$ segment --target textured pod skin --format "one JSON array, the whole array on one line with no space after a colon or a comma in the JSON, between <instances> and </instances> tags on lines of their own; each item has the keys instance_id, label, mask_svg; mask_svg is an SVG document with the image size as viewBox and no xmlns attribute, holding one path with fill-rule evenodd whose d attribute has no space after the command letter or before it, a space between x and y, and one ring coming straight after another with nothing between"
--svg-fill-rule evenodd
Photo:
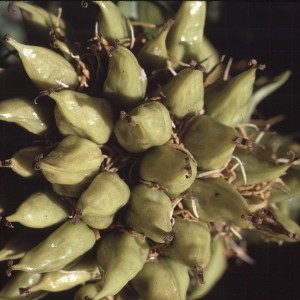
<instances>
[{"instance_id":1,"label":"textured pod skin","mask_svg":"<svg viewBox=\"0 0 300 300\"><path fill-rule=\"evenodd\" d=\"M37 192L31 195L22 202L17 209L16 212L11 215L6 217L6 220L10 222L18 222L25 226L33 228L43 228L57 224L58 224L64 221L68 218L69 214L66 204L60 198L57 194L50 190L43 191Z\"/></svg>"},{"instance_id":2,"label":"textured pod skin","mask_svg":"<svg viewBox=\"0 0 300 300\"><path fill-rule=\"evenodd\" d=\"M183 137L183 141L186 148L192 153L196 160L198 169L205 171L220 169L229 161L237 144L233 141L237 136L235 129L231 127L222 124L216 121L209 116L204 115L196 117L187 130Z\"/></svg>"},{"instance_id":3,"label":"textured pod skin","mask_svg":"<svg viewBox=\"0 0 300 300\"><path fill-rule=\"evenodd\" d=\"M197 266L204 268L208 263L210 259L211 254L211 250L210 246L211 242L211 237L209 228L207 224L203 222L193 222L185 220L179 218L175 218L175 235L169 246L162 250L162 254L166 255L191 268L195 268Z\"/></svg>"},{"instance_id":4,"label":"textured pod skin","mask_svg":"<svg viewBox=\"0 0 300 300\"><path fill-rule=\"evenodd\" d=\"M48 236L46 239L30 250L23 257L18 264L12 266L12 270L22 270L28 272L41 272L41 273L54 271L58 271L85 253L92 248L96 241L95 235L92 229L91 229L84 223L81 220L74 225L70 219L62 225Z\"/></svg>"},{"instance_id":5,"label":"textured pod skin","mask_svg":"<svg viewBox=\"0 0 300 300\"><path fill-rule=\"evenodd\" d=\"M203 76L203 72L200 70L192 68L186 68L182 70L165 85L161 87L160 93L163 95L162 100L164 104L172 113L177 119L182 119L194 113L199 112L203 109L204 103L204 93Z\"/></svg>"},{"instance_id":6,"label":"textured pod skin","mask_svg":"<svg viewBox=\"0 0 300 300\"><path fill-rule=\"evenodd\" d=\"M104 271L104 282L103 287L99 293L91 298L93 300L98 300L107 296L116 294L141 270L147 259L149 251L149 247L145 239L142 235L136 234L132 235L124 232L110 232L101 238L100 243L97 249L97 260L99 264Z\"/></svg>"},{"instance_id":7,"label":"textured pod skin","mask_svg":"<svg viewBox=\"0 0 300 300\"><path fill-rule=\"evenodd\" d=\"M149 102L140 105L130 111L127 116L129 119L119 119L114 126L114 133L122 147L131 152L136 153L144 151L154 146L164 145L171 137L172 129L172 121L169 112L164 105L159 102Z\"/></svg>"},{"instance_id":8,"label":"textured pod skin","mask_svg":"<svg viewBox=\"0 0 300 300\"><path fill-rule=\"evenodd\" d=\"M131 284L136 291L139 295L141 299L154 300L160 299L161 300L181 300L186 299L186 294L188 286L189 281L188 268L176 261L166 257L160 257L157 259L151 260L146 263L143 268L131 282Z\"/></svg>"},{"instance_id":9,"label":"textured pod skin","mask_svg":"<svg viewBox=\"0 0 300 300\"><path fill-rule=\"evenodd\" d=\"M20 300L25 299L32 300L36 300L44 298L47 293L46 291L39 291L32 293L25 298L23 295L20 295L19 288L23 286L31 286L36 284L41 280L42 274L40 273L33 273L29 272L19 271L20 272L16 272L12 278L3 286L0 292L0 300Z\"/></svg>"},{"instance_id":10,"label":"textured pod skin","mask_svg":"<svg viewBox=\"0 0 300 300\"><path fill-rule=\"evenodd\" d=\"M0 120L2 121L15 123L30 132L34 134L41 135L45 134L50 129L51 125L51 118L49 118L49 113L51 116L51 110L47 109L48 108L41 105L34 104L33 100L28 98L22 97L15 97L9 99L1 100L0 105Z\"/></svg>"},{"instance_id":11,"label":"textured pod skin","mask_svg":"<svg viewBox=\"0 0 300 300\"><path fill-rule=\"evenodd\" d=\"M117 210L126 204L129 199L130 194L130 190L126 183L121 179L117 173L111 172L102 172L97 175L89 186L83 193L77 202L76 207L81 213L81 217L84 222L93 228L102 229L108 227L112 223L113 217Z\"/></svg>"},{"instance_id":12,"label":"textured pod skin","mask_svg":"<svg viewBox=\"0 0 300 300\"><path fill-rule=\"evenodd\" d=\"M247 202L238 191L233 188L227 181L221 178L208 178L204 179L196 179L189 190L190 197L184 200L184 204L192 211L194 210L192 207L192 201L195 200L195 210L196 210L200 220L207 222L226 221L232 222L234 224L243 228L248 228L252 225L241 217L244 216L250 216L251 212L247 204Z\"/></svg>"},{"instance_id":13,"label":"textured pod skin","mask_svg":"<svg viewBox=\"0 0 300 300\"><path fill-rule=\"evenodd\" d=\"M140 177L144 180L156 183L167 190L166 193L171 197L177 196L188 189L196 178L197 166L193 158L188 154L169 145L161 145L163 146L154 147L146 151L141 162L140 169Z\"/></svg>"},{"instance_id":14,"label":"textured pod skin","mask_svg":"<svg viewBox=\"0 0 300 300\"><path fill-rule=\"evenodd\" d=\"M103 34L103 35L109 42L113 42L118 39L119 40L127 39L131 37L130 24L129 20L123 15L119 7L114 4L113 1L92 1L97 4L101 10L101 12L98 16L98 23L99 33Z\"/></svg>"},{"instance_id":15,"label":"textured pod skin","mask_svg":"<svg viewBox=\"0 0 300 300\"><path fill-rule=\"evenodd\" d=\"M204 284L200 283L196 277L192 277L190 281L189 292L188 290L187 300L196 300L202 297L208 293L212 289L215 284L221 277L224 273L227 267L227 260L225 254L225 248L222 239L218 238L211 241L211 256L210 260L208 264L204 269L204 276L205 282Z\"/></svg>"},{"instance_id":16,"label":"textured pod skin","mask_svg":"<svg viewBox=\"0 0 300 300\"><path fill-rule=\"evenodd\" d=\"M199 54L201 54L201 47L202 43L205 20L206 10L206 1L182 1L181 5L176 13L174 23L168 34L167 39L167 49L178 59L182 61L186 62L192 59L199 61Z\"/></svg>"},{"instance_id":17,"label":"textured pod skin","mask_svg":"<svg viewBox=\"0 0 300 300\"><path fill-rule=\"evenodd\" d=\"M69 268L65 268L61 270L51 272L43 273L41 278L39 282L34 285L30 286L23 286L26 291L25 293L30 293L42 290L44 291L55 292L64 291L72 288L78 285L83 284L88 281L98 278L100 275L100 270L95 259L83 258L77 263Z\"/></svg>"},{"instance_id":18,"label":"textured pod skin","mask_svg":"<svg viewBox=\"0 0 300 300\"><path fill-rule=\"evenodd\" d=\"M51 93L50 98L54 99L64 121L68 123L69 127L71 127L73 132L77 135L91 140L98 144L103 144L107 142L113 130L113 122L114 118L112 108L108 101L102 98L97 98L89 96L86 94L68 90L61 90L63 91ZM57 121L58 129L60 129L60 122ZM61 134L64 134L64 130L62 130Z\"/></svg>"},{"instance_id":19,"label":"textured pod skin","mask_svg":"<svg viewBox=\"0 0 300 300\"><path fill-rule=\"evenodd\" d=\"M247 184L256 184L261 182L272 181L276 179L285 174L287 170L291 167L291 163L285 163L279 164L274 162L273 159L265 159L251 152L237 147L233 154L239 158L243 165L247 178ZM233 183L236 185L243 185L243 176L240 166L235 170L236 178Z\"/></svg>"},{"instance_id":20,"label":"textured pod skin","mask_svg":"<svg viewBox=\"0 0 300 300\"><path fill-rule=\"evenodd\" d=\"M117 108L122 108L135 105L144 98L146 92L147 82L147 77L144 71L139 64L133 53L128 49L120 45L115 47L109 60L108 69L108 73L103 86L104 93L104 97L111 101L112 105Z\"/></svg>"},{"instance_id":21,"label":"textured pod skin","mask_svg":"<svg viewBox=\"0 0 300 300\"><path fill-rule=\"evenodd\" d=\"M97 144L87 139L76 136L66 136L56 147L56 148L40 161L39 167L43 174L49 182L60 184L76 184L94 177L97 174L103 159L102 153Z\"/></svg>"},{"instance_id":22,"label":"textured pod skin","mask_svg":"<svg viewBox=\"0 0 300 300\"><path fill-rule=\"evenodd\" d=\"M128 226L132 228L136 231L144 234L149 238L158 243L164 243L167 236L172 230L172 226L170 216L172 208L172 204L170 199L164 192L147 186L148 185L140 184L131 189L131 196L128 209L126 210L125 220Z\"/></svg>"},{"instance_id":23,"label":"textured pod skin","mask_svg":"<svg viewBox=\"0 0 300 300\"><path fill-rule=\"evenodd\" d=\"M76 72L73 67L65 58L53 51L49 49L37 46L25 45L18 42L9 36L5 36L5 41L15 48L18 52L22 61L23 65L28 76L33 82L40 90L45 90L51 88L58 85L58 81L62 82L72 88L76 87L77 81L77 76Z\"/></svg>"},{"instance_id":24,"label":"textured pod skin","mask_svg":"<svg viewBox=\"0 0 300 300\"><path fill-rule=\"evenodd\" d=\"M72 300L86 300L86 296L90 298L91 298L97 294L100 290L101 289L99 284L97 283L86 283L79 288L74 296L74 299Z\"/></svg>"},{"instance_id":25,"label":"textured pod skin","mask_svg":"<svg viewBox=\"0 0 300 300\"><path fill-rule=\"evenodd\" d=\"M10 166L13 171L19 175L23 177L29 178L39 176L40 172L33 167L36 157L43 153L44 149L44 147L38 146L28 146L28 147L21 149L15 153L14 154L10 160L11 162Z\"/></svg>"},{"instance_id":26,"label":"textured pod skin","mask_svg":"<svg viewBox=\"0 0 300 300\"><path fill-rule=\"evenodd\" d=\"M251 68L235 76L227 82L219 82L214 86L210 87L205 94L204 102L205 102L204 108L207 114L217 121L228 126L234 127L239 124L244 122L250 108L249 102L253 92L253 87L256 74L256 67L251 67Z\"/></svg>"}]
</instances>

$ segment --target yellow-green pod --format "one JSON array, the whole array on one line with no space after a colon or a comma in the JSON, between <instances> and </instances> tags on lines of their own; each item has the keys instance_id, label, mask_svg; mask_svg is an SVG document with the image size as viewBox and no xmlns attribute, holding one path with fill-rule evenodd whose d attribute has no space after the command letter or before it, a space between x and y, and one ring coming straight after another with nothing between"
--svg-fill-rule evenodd
<instances>
[{"instance_id":1,"label":"yellow-green pod","mask_svg":"<svg viewBox=\"0 0 300 300\"><path fill-rule=\"evenodd\" d=\"M130 282L134 289L140 297L139 299L156 300L181 300L186 299L186 294L189 282L188 268L180 263L167 257L160 257L147 261L142 269Z\"/></svg>"},{"instance_id":2,"label":"yellow-green pod","mask_svg":"<svg viewBox=\"0 0 300 300\"><path fill-rule=\"evenodd\" d=\"M187 62L192 59L198 61L199 61L199 55L201 52L202 41L205 22L206 12L206 1L182 1L180 6L175 16L174 23L168 34L167 39L167 47L168 51L178 59L182 61Z\"/></svg>"},{"instance_id":3,"label":"yellow-green pod","mask_svg":"<svg viewBox=\"0 0 300 300\"><path fill-rule=\"evenodd\" d=\"M131 279L135 277L137 273L141 270L147 259L149 251L149 246L143 236L139 234L133 234L122 232L108 232L105 236L101 237L100 242L97 248L97 262L104 271L103 286L99 293L93 296L90 300L98 300L105 297L117 294Z\"/></svg>"},{"instance_id":4,"label":"yellow-green pod","mask_svg":"<svg viewBox=\"0 0 300 300\"><path fill-rule=\"evenodd\" d=\"M58 224L68 219L69 213L67 206L63 201L57 194L50 190L45 190L43 191L35 192L24 200L18 207L16 211L12 214L6 217L6 220L12 223L17 222L27 227L36 228L43 228Z\"/></svg>"},{"instance_id":5,"label":"yellow-green pod","mask_svg":"<svg viewBox=\"0 0 300 300\"><path fill-rule=\"evenodd\" d=\"M79 221L75 224L70 220L67 221L53 232L44 240L36 246L27 252L17 264L11 266L11 270L20 270L28 272L41 272L41 273L54 271L58 271L85 253L92 248L96 241L96 238L93 230L88 227L83 221Z\"/></svg>"},{"instance_id":6,"label":"yellow-green pod","mask_svg":"<svg viewBox=\"0 0 300 300\"><path fill-rule=\"evenodd\" d=\"M159 102L153 101L144 103L134 108L127 113L125 117L121 117L116 123L114 127L114 133L118 141L122 147L131 152L135 153L144 151L154 146L164 145L171 138L172 130L172 121L169 112L165 106Z\"/></svg>"},{"instance_id":7,"label":"yellow-green pod","mask_svg":"<svg viewBox=\"0 0 300 300\"><path fill-rule=\"evenodd\" d=\"M186 132L183 136L183 141L185 146L192 154L196 160L198 169L205 171L221 169L230 159L237 144L233 141L237 136L236 130L233 128L222 124L216 121L211 117L207 115L202 115L195 118L189 126Z\"/></svg>"},{"instance_id":8,"label":"yellow-green pod","mask_svg":"<svg viewBox=\"0 0 300 300\"><path fill-rule=\"evenodd\" d=\"M57 35L61 36L66 36L66 29L67 25L61 18L59 21L59 28L57 25L58 16L44 9L40 6L31 4L27 2L21 1L14 1L12 5L15 5L21 9L22 16L26 23L26 25L30 25L34 28L36 32L39 32L41 36L47 36L51 30L54 30Z\"/></svg>"},{"instance_id":9,"label":"yellow-green pod","mask_svg":"<svg viewBox=\"0 0 300 300\"><path fill-rule=\"evenodd\" d=\"M256 228L260 231L259 233L263 238L269 240L267 241L272 241L280 243L287 242L300 242L300 226L294 221L286 215L278 208L269 207L257 212L258 218L260 219L260 223L254 224Z\"/></svg>"},{"instance_id":10,"label":"yellow-green pod","mask_svg":"<svg viewBox=\"0 0 300 300\"><path fill-rule=\"evenodd\" d=\"M211 291L214 286L223 275L227 268L227 259L225 253L225 249L224 244L221 238L217 238L212 240L211 245L211 256L210 260L208 264L204 269L204 275L205 283L200 283L196 276L191 277L189 289L187 295L187 300L196 300L201 298Z\"/></svg>"},{"instance_id":11,"label":"yellow-green pod","mask_svg":"<svg viewBox=\"0 0 300 300\"><path fill-rule=\"evenodd\" d=\"M1 167L6 167L11 168L12 171L21 176L27 178L36 177L40 175L40 172L33 167L35 163L38 156L44 153L45 148L41 146L28 146L15 152L10 159L2 161L1 163Z\"/></svg>"},{"instance_id":12,"label":"yellow-green pod","mask_svg":"<svg viewBox=\"0 0 300 300\"><path fill-rule=\"evenodd\" d=\"M62 118L67 122L72 129L77 135L91 140L98 144L103 144L107 142L112 132L114 119L112 107L108 101L102 98L92 97L86 94L77 92L70 90L61 90L63 91L50 93L50 97L55 101ZM59 125L57 129L60 129Z\"/></svg>"},{"instance_id":13,"label":"yellow-green pod","mask_svg":"<svg viewBox=\"0 0 300 300\"><path fill-rule=\"evenodd\" d=\"M58 130L63 136L76 135L77 135L77 133L75 129L70 122L67 121L59 109L57 105L55 105L54 110L55 123Z\"/></svg>"},{"instance_id":14,"label":"yellow-green pod","mask_svg":"<svg viewBox=\"0 0 300 300\"><path fill-rule=\"evenodd\" d=\"M114 42L116 39L120 40L127 39L131 38L131 33L130 24L129 20L125 17L117 5L114 4L113 1L92 1L99 6L101 12L98 16L98 30L101 35L110 42Z\"/></svg>"},{"instance_id":15,"label":"yellow-green pod","mask_svg":"<svg viewBox=\"0 0 300 300\"><path fill-rule=\"evenodd\" d=\"M13 260L19 259L23 257L27 252L44 239L46 238L50 231L46 230L41 231L39 230L34 230L24 227L20 229L14 228L12 232L12 236L9 238L7 238L5 244L1 247L0 254L0 261Z\"/></svg>"},{"instance_id":16,"label":"yellow-green pod","mask_svg":"<svg viewBox=\"0 0 300 300\"><path fill-rule=\"evenodd\" d=\"M127 225L136 231L144 234L149 238L158 243L164 243L169 234L172 230L172 226L170 218L172 208L172 204L170 199L163 191L152 188L144 184L137 184L131 191L131 196L128 208L125 215L125 221Z\"/></svg>"},{"instance_id":17,"label":"yellow-green pod","mask_svg":"<svg viewBox=\"0 0 300 300\"><path fill-rule=\"evenodd\" d=\"M175 235L170 244L166 248L162 248L162 254L167 256L185 265L190 268L204 268L208 263L210 259L211 253L211 236L208 224L201 222L190 221L182 219L175 217L175 223L174 227Z\"/></svg>"},{"instance_id":18,"label":"yellow-green pod","mask_svg":"<svg viewBox=\"0 0 300 300\"><path fill-rule=\"evenodd\" d=\"M249 101L252 95L256 72L256 67L252 67L235 76L228 81L224 82L218 82L217 84L210 87L205 94L204 101L204 107L206 114L210 116L217 121L228 126L234 127L239 124L244 122L245 119L248 114L249 106Z\"/></svg>"},{"instance_id":19,"label":"yellow-green pod","mask_svg":"<svg viewBox=\"0 0 300 300\"><path fill-rule=\"evenodd\" d=\"M40 291L56 292L65 291L70 289L76 286L84 283L90 280L94 280L100 277L100 270L97 264L96 259L92 259L88 257L85 257L70 267L66 267L61 270L43 273L40 281L33 285L29 286L24 285L20 287L21 294L25 295Z\"/></svg>"},{"instance_id":20,"label":"yellow-green pod","mask_svg":"<svg viewBox=\"0 0 300 300\"><path fill-rule=\"evenodd\" d=\"M167 144L161 146L150 148L144 154L139 169L140 175L142 179L156 184L165 189L167 194L171 197L175 197L187 190L196 178L197 170L197 165L193 157L192 157L186 152Z\"/></svg>"},{"instance_id":21,"label":"yellow-green pod","mask_svg":"<svg viewBox=\"0 0 300 300\"><path fill-rule=\"evenodd\" d=\"M112 223L114 215L120 208L126 204L129 199L130 194L130 190L126 183L121 179L117 173L113 172L100 172L93 180L86 190L82 194L76 204L76 210L80 212L80 217L85 223L94 228L100 229L107 228Z\"/></svg>"},{"instance_id":22,"label":"yellow-green pod","mask_svg":"<svg viewBox=\"0 0 300 300\"><path fill-rule=\"evenodd\" d=\"M19 271L15 273L1 289L0 292L0 300L36 300L44 298L48 293L49 292L43 291L38 291L33 293L29 295L25 298L24 296L20 294L19 288L23 286L31 286L38 283L41 279L42 275L41 273L35 273L20 271Z\"/></svg>"},{"instance_id":23,"label":"yellow-green pod","mask_svg":"<svg viewBox=\"0 0 300 300\"><path fill-rule=\"evenodd\" d=\"M159 95L162 96L162 102L171 112L177 119L182 119L186 117L202 110L204 105L204 92L203 75L203 71L196 65L195 67L191 67L183 69L166 84L162 86L159 90L155 92L155 95Z\"/></svg>"},{"instance_id":24,"label":"yellow-green pod","mask_svg":"<svg viewBox=\"0 0 300 300\"><path fill-rule=\"evenodd\" d=\"M169 31L174 21L170 18L164 25L160 32L158 36L152 39L148 40L144 46L140 49L136 56L141 66L149 73L154 70L159 69L166 68L167 64L167 60L169 60L168 53L166 45L166 38Z\"/></svg>"},{"instance_id":25,"label":"yellow-green pod","mask_svg":"<svg viewBox=\"0 0 300 300\"><path fill-rule=\"evenodd\" d=\"M107 76L105 80L103 88L104 96L106 98L110 101L114 107L119 108L130 107L135 105L144 98L146 93L147 81L147 77L144 71L138 62L134 54L130 50L118 44L114 49L109 59Z\"/></svg>"},{"instance_id":26,"label":"yellow-green pod","mask_svg":"<svg viewBox=\"0 0 300 300\"><path fill-rule=\"evenodd\" d=\"M83 180L79 183L75 184L61 184L53 183L51 184L54 191L59 195L64 197L75 198L79 198L84 191L85 191L91 182L93 178L89 178L85 180Z\"/></svg>"},{"instance_id":27,"label":"yellow-green pod","mask_svg":"<svg viewBox=\"0 0 300 300\"><path fill-rule=\"evenodd\" d=\"M256 155L250 151L242 149L237 147L233 153L233 155L239 158L243 165L244 171L246 174L247 184L257 184L262 182L271 181L276 179L285 174L288 169L290 168L292 163L277 163L271 160L264 159ZM244 184L244 179L243 172L240 166L235 169L236 178L233 182L234 185L240 185Z\"/></svg>"},{"instance_id":28,"label":"yellow-green pod","mask_svg":"<svg viewBox=\"0 0 300 300\"><path fill-rule=\"evenodd\" d=\"M26 72L28 76L33 82L40 90L46 90L52 88L61 84L67 85L71 88L75 88L77 84L77 73L73 67L64 57L53 51L44 47L27 45L18 42L8 35L5 35L4 40L16 49L18 52Z\"/></svg>"},{"instance_id":29,"label":"yellow-green pod","mask_svg":"<svg viewBox=\"0 0 300 300\"><path fill-rule=\"evenodd\" d=\"M84 300L88 299L86 298L87 296L89 300L90 299L98 293L101 289L100 285L97 281L96 283L87 283L81 286L77 291L74 296L73 300Z\"/></svg>"},{"instance_id":30,"label":"yellow-green pod","mask_svg":"<svg viewBox=\"0 0 300 300\"><path fill-rule=\"evenodd\" d=\"M51 128L53 120L49 116L53 112L47 107L40 105L34 104L33 100L25 97L16 97L14 98L6 99L0 101L0 121L10 122L14 123L32 133L38 135L43 135L47 133Z\"/></svg>"},{"instance_id":31,"label":"yellow-green pod","mask_svg":"<svg viewBox=\"0 0 300 300\"><path fill-rule=\"evenodd\" d=\"M204 179L199 179L195 180L190 189L189 194L184 200L184 205L201 220L206 222L227 221L243 228L247 228L251 227L251 223L244 219L244 217L252 215L245 198L229 183L225 180L221 178L206 178Z\"/></svg>"},{"instance_id":32,"label":"yellow-green pod","mask_svg":"<svg viewBox=\"0 0 300 300\"><path fill-rule=\"evenodd\" d=\"M103 160L102 152L97 144L87 139L76 136L67 136L56 146L57 147L38 163L38 168L40 169L47 180L52 183L63 184L77 184L93 178L99 171L100 166Z\"/></svg>"}]
</instances>

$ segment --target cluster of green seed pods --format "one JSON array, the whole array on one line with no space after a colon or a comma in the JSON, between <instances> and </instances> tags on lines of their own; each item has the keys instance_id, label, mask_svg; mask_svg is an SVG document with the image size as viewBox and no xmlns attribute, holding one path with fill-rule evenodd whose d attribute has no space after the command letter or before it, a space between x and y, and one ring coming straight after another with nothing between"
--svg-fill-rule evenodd
<instances>
[{"instance_id":1,"label":"cluster of green seed pods","mask_svg":"<svg viewBox=\"0 0 300 300\"><path fill-rule=\"evenodd\" d=\"M272 79L258 79L264 66L253 60L238 74L232 74L204 34L207 3L203 1L114 1L81 2L83 11L87 5L95 11L94 32L89 27L79 33L63 19L63 12L49 12L37 4L16 1L9 5L19 10L27 27L38 31L36 44L22 43L13 38L14 31L3 36L4 43L20 56L20 69L0 71L0 83L4 82L0 100L0 126L21 128L24 139L9 141L4 157L0 157L1 176L21 182L20 198L15 197L9 186L0 198L0 267L7 278L0 288L0 300L47 299L53 295L58 299L62 292L69 291L68 299L81 300L169 300L200 299L209 292L225 271L228 257L252 261L237 243L255 237L275 243L300 241L299 144L290 136L282 136L250 123L251 116L257 104L286 81L290 74L289 70ZM15 92L9 82L16 84L13 74L18 74L29 84Z\"/></svg>"}]
</instances>

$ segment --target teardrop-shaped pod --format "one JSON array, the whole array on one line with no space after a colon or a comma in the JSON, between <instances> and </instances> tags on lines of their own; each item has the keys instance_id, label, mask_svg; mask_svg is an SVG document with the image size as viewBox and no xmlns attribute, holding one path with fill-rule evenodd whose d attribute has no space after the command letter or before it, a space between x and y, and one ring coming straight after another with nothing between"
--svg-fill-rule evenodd
<instances>
[{"instance_id":1,"label":"teardrop-shaped pod","mask_svg":"<svg viewBox=\"0 0 300 300\"><path fill-rule=\"evenodd\" d=\"M147 81L147 77L144 71L138 62L134 54L128 49L118 44L113 50L109 59L107 76L103 87L104 97L111 101L112 104L116 109L133 106L143 99L146 93Z\"/></svg>"},{"instance_id":2,"label":"teardrop-shaped pod","mask_svg":"<svg viewBox=\"0 0 300 300\"><path fill-rule=\"evenodd\" d=\"M172 224L170 218L171 217L172 205L170 198L162 191L157 189L152 188L144 184L137 184L131 191L131 195L128 208L125 215L125 220L127 225L136 231L144 234L149 238L158 243L164 243L166 239L172 230Z\"/></svg>"},{"instance_id":3,"label":"teardrop-shaped pod","mask_svg":"<svg viewBox=\"0 0 300 300\"><path fill-rule=\"evenodd\" d=\"M64 121L67 122L72 129L77 135L91 140L98 144L103 144L107 142L112 132L114 118L112 108L109 102L102 98L92 97L86 94L77 92L70 90L63 90L59 92L54 92L50 94L50 98L54 99ZM62 123L58 122L58 125ZM59 125L57 129L60 129Z\"/></svg>"},{"instance_id":4,"label":"teardrop-shaped pod","mask_svg":"<svg viewBox=\"0 0 300 300\"><path fill-rule=\"evenodd\" d=\"M46 157L40 160L39 164L39 168L48 181L52 183L63 184L77 184L94 177L99 171L100 166L103 160L102 152L97 144L87 139L76 136L67 136L61 141L59 143L53 151L49 153Z\"/></svg>"},{"instance_id":5,"label":"teardrop-shaped pod","mask_svg":"<svg viewBox=\"0 0 300 300\"><path fill-rule=\"evenodd\" d=\"M39 135L43 135L48 132L51 128L53 120L49 116L53 112L47 107L40 105L34 104L33 100L23 97L16 97L14 98L6 99L0 101L0 120L2 121L15 123L30 132Z\"/></svg>"},{"instance_id":6,"label":"teardrop-shaped pod","mask_svg":"<svg viewBox=\"0 0 300 300\"><path fill-rule=\"evenodd\" d=\"M20 223L25 226L33 228L43 228L58 224L68 219L69 214L66 203L56 194L51 190L43 190L45 191L36 192L31 195L22 202L17 209L16 212L6 217L6 220L13 223L16 222Z\"/></svg>"},{"instance_id":7,"label":"teardrop-shaped pod","mask_svg":"<svg viewBox=\"0 0 300 300\"><path fill-rule=\"evenodd\" d=\"M46 90L57 86L61 83L67 85L71 88L75 88L78 82L77 78L77 74L75 70L71 64L62 56L55 52L47 48L22 44L18 42L8 35L7 34L4 38L5 41L15 48L18 52L24 67L28 76L40 90Z\"/></svg>"},{"instance_id":8,"label":"teardrop-shaped pod","mask_svg":"<svg viewBox=\"0 0 300 300\"><path fill-rule=\"evenodd\" d=\"M139 169L140 175L142 179L156 184L165 189L167 194L172 197L175 197L187 190L196 178L197 170L197 165L195 160L188 153L183 150L167 144L161 146L150 148L144 154Z\"/></svg>"},{"instance_id":9,"label":"teardrop-shaped pod","mask_svg":"<svg viewBox=\"0 0 300 300\"><path fill-rule=\"evenodd\" d=\"M144 103L136 107L127 113L125 117L121 117L116 123L114 127L114 133L119 143L128 151L135 153L144 151L151 147L165 144L171 137L172 131L172 121L169 112L164 105L159 102L154 101Z\"/></svg>"}]
</instances>

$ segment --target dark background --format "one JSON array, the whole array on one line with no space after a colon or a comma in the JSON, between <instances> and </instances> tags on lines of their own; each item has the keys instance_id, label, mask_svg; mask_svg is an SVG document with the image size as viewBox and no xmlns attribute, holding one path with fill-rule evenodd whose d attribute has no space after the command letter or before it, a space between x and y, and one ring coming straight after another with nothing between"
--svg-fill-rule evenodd
<instances>
[{"instance_id":1,"label":"dark background","mask_svg":"<svg viewBox=\"0 0 300 300\"><path fill-rule=\"evenodd\" d=\"M272 128L282 133L300 132L300 124L299 120L300 112L300 76L300 47L299 43L300 31L300 6L299 2L257 1L208 1L208 10L205 34L220 52L237 61L246 58L254 58L260 63L266 64L267 68L261 74L275 76L288 69L292 70L292 75L286 84L263 101L258 108L266 118L284 113L287 119ZM267 245L262 246L256 245L250 245L248 254L257 262L253 267L247 264L237 265L235 261L229 261L229 268L223 277L209 294L203 300L248 300L257 299L272 300L277 299L296 300L300 299L300 244L288 244L283 246ZM66 10L65 17L77 22L76 10ZM88 11L80 10L80 15L87 23ZM79 9L78 1L76 5Z\"/></svg>"}]
</instances>

